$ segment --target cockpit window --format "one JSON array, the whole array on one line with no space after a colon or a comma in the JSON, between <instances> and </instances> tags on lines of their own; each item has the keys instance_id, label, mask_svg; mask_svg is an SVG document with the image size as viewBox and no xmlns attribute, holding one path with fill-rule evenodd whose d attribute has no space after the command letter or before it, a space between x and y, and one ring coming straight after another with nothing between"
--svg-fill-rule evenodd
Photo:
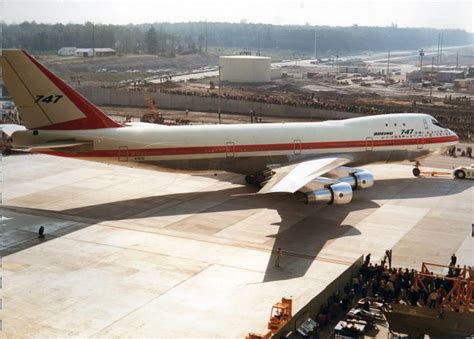
<instances>
[{"instance_id":1,"label":"cockpit window","mask_svg":"<svg viewBox=\"0 0 474 339\"><path fill-rule=\"evenodd\" d=\"M443 126L437 121L433 119L432 120L433 125L435 125L442 128L446 128Z\"/></svg>"}]
</instances>

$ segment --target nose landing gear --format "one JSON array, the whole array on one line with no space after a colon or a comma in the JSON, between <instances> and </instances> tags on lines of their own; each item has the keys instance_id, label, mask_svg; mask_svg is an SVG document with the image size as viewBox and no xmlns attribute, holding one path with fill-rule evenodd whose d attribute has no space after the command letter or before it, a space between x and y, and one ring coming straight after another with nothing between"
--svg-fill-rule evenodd
<instances>
[{"instance_id":1,"label":"nose landing gear","mask_svg":"<svg viewBox=\"0 0 474 339\"><path fill-rule=\"evenodd\" d=\"M429 176L433 177L438 176L450 176L453 174L450 172L430 171L421 171L420 168L421 165L420 165L419 161L416 161L415 167L413 168L412 172L415 177L418 177L423 175L425 176Z\"/></svg>"},{"instance_id":2,"label":"nose landing gear","mask_svg":"<svg viewBox=\"0 0 474 339\"><path fill-rule=\"evenodd\" d=\"M415 168L413 168L412 172L415 177L419 177L421 173L421 170L419 168L420 164L419 161L416 161Z\"/></svg>"}]
</instances>

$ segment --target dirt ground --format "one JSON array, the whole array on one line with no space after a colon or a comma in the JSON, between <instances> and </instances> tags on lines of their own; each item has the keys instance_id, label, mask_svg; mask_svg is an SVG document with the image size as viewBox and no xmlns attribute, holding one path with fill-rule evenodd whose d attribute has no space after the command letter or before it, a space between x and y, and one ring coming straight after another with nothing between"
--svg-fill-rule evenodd
<instances>
[{"instance_id":1,"label":"dirt ground","mask_svg":"<svg viewBox=\"0 0 474 339\"><path fill-rule=\"evenodd\" d=\"M114 75L124 73L127 78L139 78L145 76L149 76L158 73L168 73L182 71L189 71L203 67L217 64L218 56L214 54L191 54L189 55L181 55L174 57L167 57L151 55L123 55L111 57L97 57L93 58L73 57L61 57L54 55L38 56L38 59L59 76L67 78L71 76L81 76L87 78L95 78L99 81L114 81L114 79L107 79L107 75ZM97 71L106 69L105 72L96 73Z\"/></svg>"}]
</instances>

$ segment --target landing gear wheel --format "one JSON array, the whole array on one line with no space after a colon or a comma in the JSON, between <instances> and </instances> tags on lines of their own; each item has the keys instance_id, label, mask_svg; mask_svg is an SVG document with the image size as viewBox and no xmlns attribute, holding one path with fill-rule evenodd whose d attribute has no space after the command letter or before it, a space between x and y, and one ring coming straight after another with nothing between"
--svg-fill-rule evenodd
<instances>
[{"instance_id":1,"label":"landing gear wheel","mask_svg":"<svg viewBox=\"0 0 474 339\"><path fill-rule=\"evenodd\" d=\"M247 184L252 185L256 185L256 176L252 176L249 175L245 176L245 180Z\"/></svg>"},{"instance_id":2,"label":"landing gear wheel","mask_svg":"<svg viewBox=\"0 0 474 339\"><path fill-rule=\"evenodd\" d=\"M466 173L462 170L456 170L454 174L456 178L461 179L465 179L466 175Z\"/></svg>"},{"instance_id":3,"label":"landing gear wheel","mask_svg":"<svg viewBox=\"0 0 474 339\"><path fill-rule=\"evenodd\" d=\"M420 176L421 172L419 168L415 167L412 171L413 175L416 177Z\"/></svg>"}]
</instances>

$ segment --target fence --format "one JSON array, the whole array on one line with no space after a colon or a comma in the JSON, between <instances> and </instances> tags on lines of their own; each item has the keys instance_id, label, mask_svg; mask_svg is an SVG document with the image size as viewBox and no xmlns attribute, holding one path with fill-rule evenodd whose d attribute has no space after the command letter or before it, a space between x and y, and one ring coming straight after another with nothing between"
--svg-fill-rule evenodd
<instances>
[{"instance_id":1,"label":"fence","mask_svg":"<svg viewBox=\"0 0 474 339\"><path fill-rule=\"evenodd\" d=\"M177 94L119 90L107 88L87 87L82 87L78 89L82 94L96 105L113 106L142 107L148 106L143 96L146 95L155 100L157 107L165 109L187 110L205 112L217 112L218 100L216 97L207 97ZM255 115L259 117L273 117L306 119L310 120L341 119L357 117L363 115L355 113L327 110L305 107L299 107L287 105L271 104L251 101L221 98L221 113L238 114L248 115L250 110L255 111Z\"/></svg>"}]
</instances>

